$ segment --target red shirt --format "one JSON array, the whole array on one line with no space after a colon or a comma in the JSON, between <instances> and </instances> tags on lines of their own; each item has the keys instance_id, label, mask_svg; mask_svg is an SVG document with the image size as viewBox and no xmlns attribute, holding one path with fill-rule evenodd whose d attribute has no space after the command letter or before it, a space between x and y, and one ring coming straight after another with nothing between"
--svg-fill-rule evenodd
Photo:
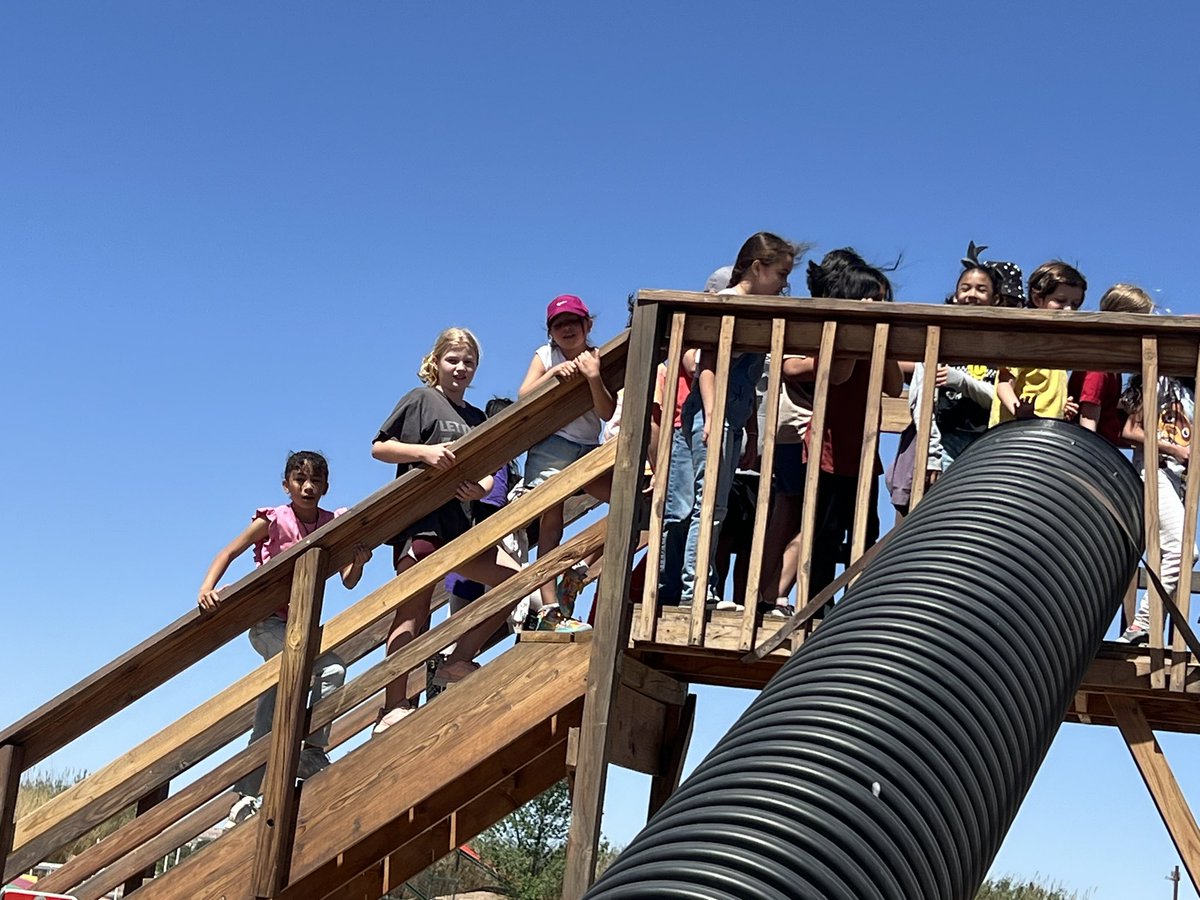
<instances>
[{"instance_id":1,"label":"red shirt","mask_svg":"<svg viewBox=\"0 0 1200 900\"><path fill-rule=\"evenodd\" d=\"M1116 446L1120 446L1120 439L1124 422L1124 417L1119 408L1121 392L1121 377L1119 373L1107 372L1084 372L1078 371L1072 373L1068 383L1068 393L1081 404L1087 403L1097 405L1100 409L1097 425L1097 433Z\"/></svg>"},{"instance_id":2,"label":"red shirt","mask_svg":"<svg viewBox=\"0 0 1200 900\"><path fill-rule=\"evenodd\" d=\"M869 365L859 361L847 381L837 385L830 384L826 404L820 468L827 473L857 477L863 445L869 381ZM807 464L812 431L810 427L805 436L804 457ZM874 475L882 474L882 464L877 453L874 463ZM814 356L814 367L818 359Z\"/></svg>"},{"instance_id":3,"label":"red shirt","mask_svg":"<svg viewBox=\"0 0 1200 900\"><path fill-rule=\"evenodd\" d=\"M681 427L682 422L681 418L683 405L689 396L694 376L688 374L685 367L681 364L676 387L676 400L673 426L676 430ZM667 368L665 364L660 364L657 369L656 376L656 386L652 414L653 420L661 425L661 419L664 400L664 389L667 373Z\"/></svg>"}]
</instances>

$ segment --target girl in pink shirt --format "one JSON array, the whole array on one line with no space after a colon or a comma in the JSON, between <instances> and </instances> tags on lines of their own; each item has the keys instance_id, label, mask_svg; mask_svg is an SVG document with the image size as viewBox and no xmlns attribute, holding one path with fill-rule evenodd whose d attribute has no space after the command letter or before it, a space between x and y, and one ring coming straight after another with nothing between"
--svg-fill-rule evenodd
<instances>
[{"instance_id":1,"label":"girl in pink shirt","mask_svg":"<svg viewBox=\"0 0 1200 900\"><path fill-rule=\"evenodd\" d=\"M328 489L328 463L321 454L310 451L290 453L285 465L283 487L292 502L277 507L257 509L250 524L214 558L199 589L198 604L202 612L212 611L222 602L222 589L216 587L231 563L253 545L256 566L260 566L313 533L346 510L328 511L317 505ZM282 651L288 611L286 604L268 618L250 629L249 636L252 646L266 661ZM312 703L344 684L345 664L335 653L320 655L314 662ZM326 727L308 736L301 754L298 773L301 778L307 778L329 765L327 750L330 730ZM237 823L256 813L261 801L258 796L262 774L261 768L233 786L240 796L230 811L230 819ZM277 690L273 688L260 697L256 708L251 743L271 730ZM372 553L364 546L358 545L351 563L341 571L342 582L348 589L356 586Z\"/></svg>"}]
</instances>

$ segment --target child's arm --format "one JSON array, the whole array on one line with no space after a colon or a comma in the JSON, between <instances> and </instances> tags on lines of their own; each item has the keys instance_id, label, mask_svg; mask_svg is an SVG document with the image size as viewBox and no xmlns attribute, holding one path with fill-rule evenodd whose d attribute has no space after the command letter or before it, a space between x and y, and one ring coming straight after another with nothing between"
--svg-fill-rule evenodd
<instances>
[{"instance_id":1,"label":"child's arm","mask_svg":"<svg viewBox=\"0 0 1200 900\"><path fill-rule=\"evenodd\" d=\"M801 356L784 360L782 372L785 378L795 383L808 382L814 382L817 363L817 356ZM839 385L848 380L853 373L855 361L851 359L834 361L830 368L830 385Z\"/></svg>"},{"instance_id":2,"label":"child's arm","mask_svg":"<svg viewBox=\"0 0 1200 900\"><path fill-rule=\"evenodd\" d=\"M1101 412L1101 408L1100 404L1080 401L1079 406L1079 424L1088 430L1096 432L1098 428L1098 422Z\"/></svg>"},{"instance_id":3,"label":"child's arm","mask_svg":"<svg viewBox=\"0 0 1200 900\"><path fill-rule=\"evenodd\" d=\"M1138 447L1144 446L1145 435L1144 428L1140 415L1135 413L1126 419L1122 432L1122 439L1128 442L1131 446ZM1174 457L1186 466L1190 459L1190 445L1179 445L1169 442L1158 440L1157 447L1160 454Z\"/></svg>"},{"instance_id":4,"label":"child's arm","mask_svg":"<svg viewBox=\"0 0 1200 900\"><path fill-rule=\"evenodd\" d=\"M230 564L248 548L267 539L269 531L269 524L265 519L256 517L235 539L218 553L211 563L198 592L198 605L202 612L212 611L220 604L221 600L216 589L217 582L224 576Z\"/></svg>"},{"instance_id":5,"label":"child's arm","mask_svg":"<svg viewBox=\"0 0 1200 900\"><path fill-rule=\"evenodd\" d=\"M462 481L456 491L456 498L463 501L470 501L479 500L488 495L494 486L494 475L489 475L477 482L466 480Z\"/></svg>"},{"instance_id":6,"label":"child's arm","mask_svg":"<svg viewBox=\"0 0 1200 900\"><path fill-rule=\"evenodd\" d=\"M1035 415L1032 403L1017 396L1015 388L1016 375L1012 370L1002 367L999 371L996 386L996 394L1005 409L1016 418L1031 418Z\"/></svg>"},{"instance_id":7,"label":"child's arm","mask_svg":"<svg viewBox=\"0 0 1200 900\"><path fill-rule=\"evenodd\" d=\"M616 411L616 400L605 384L601 375L599 349L585 349L574 361L577 366L577 370L587 379L592 398L594 408L601 419L610 420Z\"/></svg>"},{"instance_id":8,"label":"child's arm","mask_svg":"<svg viewBox=\"0 0 1200 900\"><path fill-rule=\"evenodd\" d=\"M518 390L518 398L522 398L553 379L567 380L579 371L577 362L573 360L568 360L547 369L539 356L535 354L524 378Z\"/></svg>"},{"instance_id":9,"label":"child's arm","mask_svg":"<svg viewBox=\"0 0 1200 900\"><path fill-rule=\"evenodd\" d=\"M448 443L436 444L408 444L395 439L376 440L372 445L372 458L387 463L400 464L419 463L431 468L448 469L455 463L455 456Z\"/></svg>"},{"instance_id":10,"label":"child's arm","mask_svg":"<svg viewBox=\"0 0 1200 900\"><path fill-rule=\"evenodd\" d=\"M354 555L352 561L341 570L341 579L344 586L348 589L353 589L358 583L362 575L365 564L372 557L372 551L363 544L357 544L354 549Z\"/></svg>"}]
</instances>

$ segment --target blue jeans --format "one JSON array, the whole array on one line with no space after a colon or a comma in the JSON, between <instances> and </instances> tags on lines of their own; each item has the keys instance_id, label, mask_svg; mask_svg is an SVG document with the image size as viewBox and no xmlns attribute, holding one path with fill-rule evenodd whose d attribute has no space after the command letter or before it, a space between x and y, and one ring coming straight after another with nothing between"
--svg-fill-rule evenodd
<instances>
[{"instance_id":1,"label":"blue jeans","mask_svg":"<svg viewBox=\"0 0 1200 900\"><path fill-rule=\"evenodd\" d=\"M743 432L740 424L732 428L727 424L724 428L716 484L716 494L708 559L703 561L698 559L698 548L701 531L701 511L704 489L707 478L707 448L702 439L704 423L703 414L695 417L693 428L689 441L694 479L693 501L688 521L682 568L681 604L688 605L693 599L698 565L705 565L709 570L708 599L715 599L719 596L712 564L722 525L727 515L729 496L741 450Z\"/></svg>"}]
</instances>

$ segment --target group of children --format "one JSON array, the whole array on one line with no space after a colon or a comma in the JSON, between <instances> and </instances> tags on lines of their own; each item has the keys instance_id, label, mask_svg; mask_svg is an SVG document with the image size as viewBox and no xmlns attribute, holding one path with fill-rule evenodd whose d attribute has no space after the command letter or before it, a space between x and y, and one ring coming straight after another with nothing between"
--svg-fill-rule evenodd
<instances>
[{"instance_id":1,"label":"group of children","mask_svg":"<svg viewBox=\"0 0 1200 900\"><path fill-rule=\"evenodd\" d=\"M659 366L649 463L657 440L671 441L658 596L665 605L692 605L700 580L709 586L701 602L721 610L743 610L753 490L760 456L766 356L749 351L731 358L721 432L713 433L716 353L690 348L685 352L676 385L666 385L666 366ZM813 385L820 362L816 354L784 356L772 481L763 555L758 602L763 616L788 617L794 613L789 597L804 562L810 597L832 582L852 531L868 402L869 364L849 359L832 360L819 458L810 459ZM887 362L883 380L884 393L897 397L908 380L915 421L923 379L937 379L926 481L931 484L987 427L1008 419L1035 416L1075 419L1119 446L1133 446L1135 464L1145 471L1140 378L1123 389L1120 374L968 365L941 366L932 374L917 364ZM504 504L511 492L533 489L601 444L604 420L615 433L619 399L603 381L599 351L590 340L593 316L579 296L564 294L551 301L546 311L547 343L537 348L517 394L523 397L552 381L585 380L592 400L589 410L528 450L522 486L511 464L478 481L459 481L454 498L388 540L398 576ZM418 370L421 385L405 394L379 428L370 450L376 460L395 465L397 478L418 467L453 471L457 462L451 444L485 421L485 413L465 399L481 359L480 343L466 328L443 330ZM256 510L249 526L215 557L200 588L197 605L206 612L222 602L218 583L233 560L251 546L258 566L341 514L318 506L329 487L328 463L319 454L307 451L289 455L282 478L288 504ZM1046 262L1030 275L1027 301L1019 267L1010 262L983 261L972 242L948 303L1053 310L1080 308L1087 286L1082 274L1062 261ZM1163 583L1170 591L1178 580L1182 556L1183 488L1196 387L1185 379L1163 378L1158 389L1159 496ZM475 658L509 616L504 610L462 636L447 653L389 684L373 733L382 733L415 711L420 694L460 681L478 668ZM705 289L723 295L783 296L805 247L762 231L744 242L732 267L716 270ZM892 302L893 288L885 272L844 247L806 266L807 293L814 298ZM518 620L533 626L576 631L588 628L573 617L573 599L588 576L582 563L524 600ZM450 585L460 607L521 570L512 548L498 544L462 566ZM433 588L410 597L396 610L387 639L387 654L396 653L429 627ZM896 508L904 514L913 480L914 427L904 435L886 482ZM250 630L251 643L265 660L282 651L287 606ZM812 558L800 560L804 485L809 465L818 466ZM1154 306L1143 290L1117 284L1100 301L1101 310L1150 313ZM328 652L314 666L313 698L323 697L344 683L345 663ZM563 539L564 517L561 505L544 512L536 529L539 553L550 552ZM307 737L298 774L304 778L327 766L328 728ZM235 786L241 795L230 815L237 822L257 811L261 770ZM875 500L883 463L875 454L865 541L872 544L880 532ZM740 569L732 594L727 594L717 548L738 549ZM372 551L360 545L340 577L347 588L356 586ZM701 542L701 504L707 481L715 478L711 540ZM258 701L252 741L269 731L275 699L273 690ZM1140 643L1149 633L1144 607L1120 639ZM612 483L606 475L585 488L600 501L608 500ZM661 422L664 395L675 389L675 421ZM717 471L708 470L708 445L720 441Z\"/></svg>"}]
</instances>

